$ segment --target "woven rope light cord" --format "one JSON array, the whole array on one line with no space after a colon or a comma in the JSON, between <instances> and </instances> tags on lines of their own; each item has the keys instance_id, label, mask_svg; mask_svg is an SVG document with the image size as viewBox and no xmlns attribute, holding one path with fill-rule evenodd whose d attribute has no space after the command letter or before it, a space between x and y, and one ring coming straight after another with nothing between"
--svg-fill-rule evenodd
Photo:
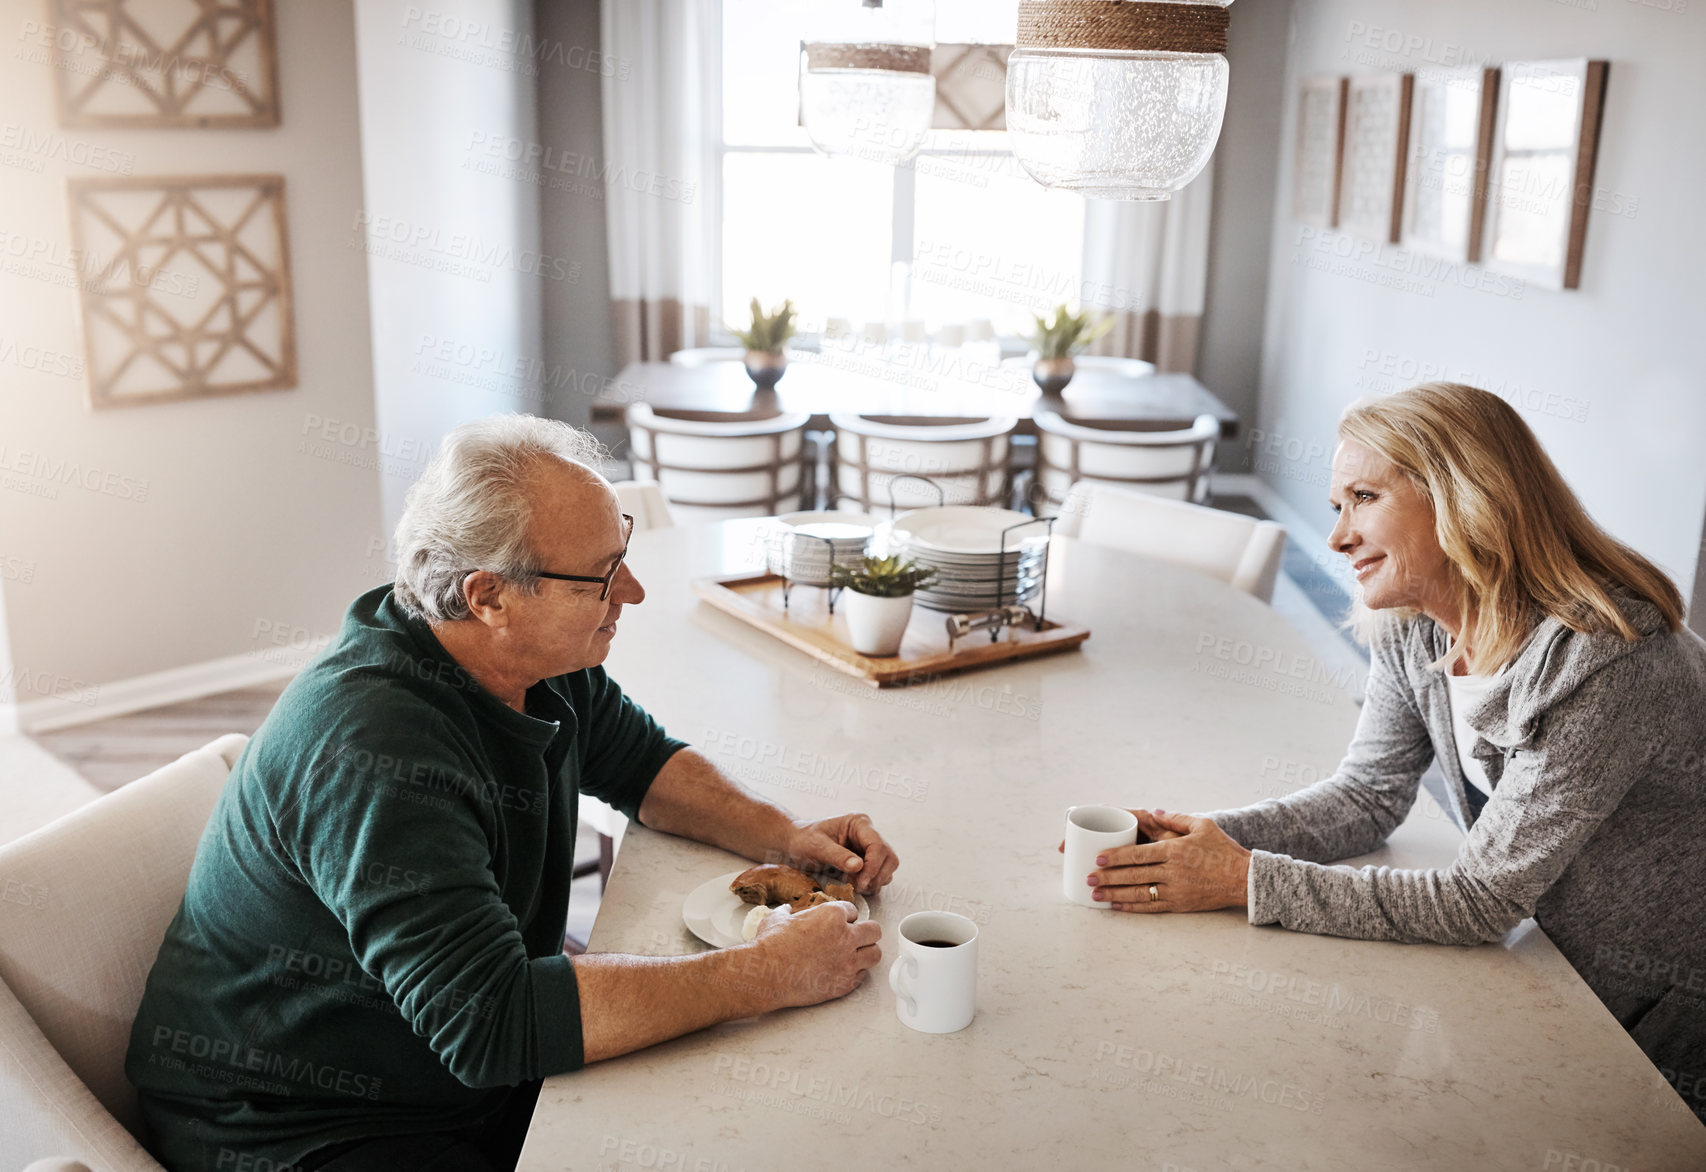
<instances>
[{"instance_id":1,"label":"woven rope light cord","mask_svg":"<svg viewBox=\"0 0 1706 1172\"><path fill-rule=\"evenodd\" d=\"M1197 53L1225 53L1230 10L1213 4L1148 2L1144 0L1022 0L1019 10L1016 45L1020 49L1140 50Z\"/></svg>"},{"instance_id":2,"label":"woven rope light cord","mask_svg":"<svg viewBox=\"0 0 1706 1172\"><path fill-rule=\"evenodd\" d=\"M924 46L876 43L858 44L846 43L807 42L804 46L809 70L846 69L882 70L930 75L931 50Z\"/></svg>"}]
</instances>

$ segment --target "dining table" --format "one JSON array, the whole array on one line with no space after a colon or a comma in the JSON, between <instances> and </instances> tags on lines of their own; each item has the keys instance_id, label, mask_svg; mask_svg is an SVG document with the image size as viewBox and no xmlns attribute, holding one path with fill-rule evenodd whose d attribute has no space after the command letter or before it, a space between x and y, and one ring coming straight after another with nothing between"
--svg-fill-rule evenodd
<instances>
[{"instance_id":1,"label":"dining table","mask_svg":"<svg viewBox=\"0 0 1706 1172\"><path fill-rule=\"evenodd\" d=\"M901 859L893 880L868 906L883 929L883 958L854 992L837 1000L728 1023L545 1080L520 1161L523 1172L572 1169L789 1170L812 1168L1283 1170L1523 1169L1589 1172L1706 1170L1706 1129L1535 923L1526 920L1499 943L1462 947L1350 940L1250 925L1243 910L1145 916L1077 906L1063 899L1061 842L1066 808L1092 802L1203 812L1279 797L1333 773L1359 716L1349 688L1266 603L1200 571L1059 535L1049 542L1048 615L1090 627L1077 650L879 690L699 601L693 581L762 567L765 524L743 520L635 533L628 558L647 595L625 611L606 666L630 697L751 790L804 819L864 811ZM684 926L683 903L697 887L748 862L713 846L629 825L590 936L589 951L676 956L709 949ZM887 977L899 921L924 909L961 913L978 927L976 1013L968 1027L950 1034L918 1033L899 1021ZM1445 867L1462 841L1458 828L1424 789L1403 825L1355 866Z\"/></svg>"},{"instance_id":2,"label":"dining table","mask_svg":"<svg viewBox=\"0 0 1706 1172\"><path fill-rule=\"evenodd\" d=\"M955 419L1014 416L1019 434L1036 434L1035 414L1045 410L1085 425L1146 430L1184 429L1205 412L1219 419L1223 440L1238 436L1240 415L1188 372L1156 372L1134 375L1111 369L1080 368L1061 394L1043 395L1024 361L980 362L918 348L885 351L836 348L793 355L773 392L759 392L740 361L710 361L689 367L666 362L631 362L603 384L590 406L589 423L617 423L630 403L644 402L656 409L722 416L804 412L812 417L807 427L827 430L833 413L852 413L896 419Z\"/></svg>"}]
</instances>

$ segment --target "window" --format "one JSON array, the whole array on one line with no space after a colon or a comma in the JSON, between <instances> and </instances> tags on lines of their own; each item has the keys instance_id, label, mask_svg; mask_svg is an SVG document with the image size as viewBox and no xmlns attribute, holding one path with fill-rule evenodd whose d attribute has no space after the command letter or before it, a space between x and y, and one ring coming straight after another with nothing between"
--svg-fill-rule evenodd
<instances>
[{"instance_id":1,"label":"window","mask_svg":"<svg viewBox=\"0 0 1706 1172\"><path fill-rule=\"evenodd\" d=\"M766 305L792 297L808 330L821 329L828 318L894 323L921 318L931 333L951 324L987 319L1004 335L1028 332L1032 314L1077 297L1082 275L1084 199L1038 186L1014 161L1000 131L932 130L918 158L898 168L815 153L799 123L798 46L808 33L799 0L722 0L722 126L718 153L722 217L713 320L740 322L753 295ZM961 7L938 2L938 38L945 42L998 42L1013 35L1012 6L987 0Z\"/></svg>"}]
</instances>

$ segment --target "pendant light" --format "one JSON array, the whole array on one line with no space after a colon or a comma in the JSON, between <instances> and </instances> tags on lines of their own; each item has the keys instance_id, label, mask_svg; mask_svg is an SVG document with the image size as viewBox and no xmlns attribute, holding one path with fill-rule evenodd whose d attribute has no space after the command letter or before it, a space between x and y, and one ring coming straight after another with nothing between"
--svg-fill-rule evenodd
<instances>
[{"instance_id":1,"label":"pendant light","mask_svg":"<svg viewBox=\"0 0 1706 1172\"><path fill-rule=\"evenodd\" d=\"M800 88L802 122L814 146L828 155L853 157L893 166L915 157L931 124L935 105L935 81L929 65L934 41L934 0L833 0L820 6L817 34L803 43Z\"/></svg>"},{"instance_id":2,"label":"pendant light","mask_svg":"<svg viewBox=\"0 0 1706 1172\"><path fill-rule=\"evenodd\" d=\"M1015 50L1008 62L1005 121L1011 150L1027 172L1044 185L1102 199L1165 200L1201 172L1217 143L1225 107L1229 68L1225 56L1229 0L1021 0Z\"/></svg>"}]
</instances>

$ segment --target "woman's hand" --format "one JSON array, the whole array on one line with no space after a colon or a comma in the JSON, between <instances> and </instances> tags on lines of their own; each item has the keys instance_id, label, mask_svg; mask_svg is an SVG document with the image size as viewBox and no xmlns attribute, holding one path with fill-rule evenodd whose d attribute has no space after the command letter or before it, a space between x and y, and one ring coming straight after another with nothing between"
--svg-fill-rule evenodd
<instances>
[{"instance_id":1,"label":"woman's hand","mask_svg":"<svg viewBox=\"0 0 1706 1172\"><path fill-rule=\"evenodd\" d=\"M1141 809L1131 809L1127 812L1131 812L1138 820L1138 842L1143 843L1179 837L1180 833L1170 829L1157 820L1157 816L1166 816L1166 811L1158 809L1153 812ZM1057 852L1064 853L1064 839L1057 846Z\"/></svg>"},{"instance_id":2,"label":"woman's hand","mask_svg":"<svg viewBox=\"0 0 1706 1172\"><path fill-rule=\"evenodd\" d=\"M1145 813L1138 810L1139 829L1153 841L1104 850L1097 858L1097 870L1087 877L1095 900L1109 903L1114 910L1145 913L1206 911L1246 905L1250 853L1207 818L1157 811L1149 817L1159 834L1144 827Z\"/></svg>"}]
</instances>

